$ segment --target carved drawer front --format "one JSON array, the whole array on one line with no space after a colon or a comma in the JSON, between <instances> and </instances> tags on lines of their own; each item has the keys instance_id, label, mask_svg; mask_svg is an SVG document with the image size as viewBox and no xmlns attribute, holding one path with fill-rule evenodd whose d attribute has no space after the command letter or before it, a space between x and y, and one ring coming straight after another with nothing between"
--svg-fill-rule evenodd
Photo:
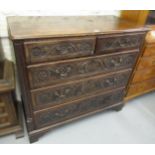
<instances>
[{"instance_id":1,"label":"carved drawer front","mask_svg":"<svg viewBox=\"0 0 155 155\"><path fill-rule=\"evenodd\" d=\"M147 45L144 51L143 56L155 56L155 45Z\"/></svg>"},{"instance_id":2,"label":"carved drawer front","mask_svg":"<svg viewBox=\"0 0 155 155\"><path fill-rule=\"evenodd\" d=\"M54 60L58 60L72 58L78 57L91 55L94 53L95 43L95 37L91 37L87 38L79 38L61 39L57 40L53 39L49 40L41 41L25 42L24 44L25 46L26 57L27 63L35 63L49 61Z\"/></svg>"},{"instance_id":3,"label":"carved drawer front","mask_svg":"<svg viewBox=\"0 0 155 155\"><path fill-rule=\"evenodd\" d=\"M144 80L152 79L150 78L155 78L155 67L150 67L145 69L139 70L136 71L134 76L133 79L133 83L145 81Z\"/></svg>"},{"instance_id":4,"label":"carved drawer front","mask_svg":"<svg viewBox=\"0 0 155 155\"><path fill-rule=\"evenodd\" d=\"M79 78L85 77L96 74L103 73L111 72L122 69L131 68L133 65L137 57L137 53L131 53L121 54L117 54L101 56L77 59L67 61L63 61L55 63L49 63L42 65L36 65L28 66L28 68L30 83L31 88L37 88L43 86L49 86L49 85L71 80L72 79L81 79Z\"/></svg>"},{"instance_id":5,"label":"carved drawer front","mask_svg":"<svg viewBox=\"0 0 155 155\"><path fill-rule=\"evenodd\" d=\"M109 106L115 103L121 102L124 95L124 90L120 89L119 90L112 92L111 92L104 94L99 94L96 96L92 96L88 98L82 100L78 100L69 104L63 105L58 108L53 108L45 110L38 112L35 113L35 117L36 127L39 128L46 126L51 124L51 125L56 123L71 119L72 118L79 116L83 114L87 114L88 113L96 110L100 110L105 107Z\"/></svg>"},{"instance_id":6,"label":"carved drawer front","mask_svg":"<svg viewBox=\"0 0 155 155\"><path fill-rule=\"evenodd\" d=\"M70 82L68 84L64 84L56 86L49 88L42 89L40 90L35 90L31 92L32 96L33 104L34 108L39 109L40 109L44 108L48 106L49 107L67 102L71 100L74 100L81 97L89 94L94 93L98 91L102 92L110 89L114 89L114 88L126 86L131 70L127 70L125 71L111 74L107 76L105 76L103 75L91 78L88 78L84 80L82 80Z\"/></svg>"},{"instance_id":7,"label":"carved drawer front","mask_svg":"<svg viewBox=\"0 0 155 155\"><path fill-rule=\"evenodd\" d=\"M138 65L138 69L142 69L152 67L154 66L155 68L155 54L154 56L144 57L141 58L139 64Z\"/></svg>"},{"instance_id":8,"label":"carved drawer front","mask_svg":"<svg viewBox=\"0 0 155 155\"><path fill-rule=\"evenodd\" d=\"M150 92L150 91L155 89L155 79L151 79L151 80L144 81L134 84L132 84L129 88L128 92L127 97L134 96L135 96L146 93L146 92Z\"/></svg>"},{"instance_id":9,"label":"carved drawer front","mask_svg":"<svg viewBox=\"0 0 155 155\"><path fill-rule=\"evenodd\" d=\"M113 51L118 52L116 51L120 52L121 50L128 49L139 49L140 46L143 40L144 36L144 34L133 34L131 35L113 35L109 36L109 35L102 36L97 38L96 51L98 53L104 53L115 52Z\"/></svg>"}]
</instances>

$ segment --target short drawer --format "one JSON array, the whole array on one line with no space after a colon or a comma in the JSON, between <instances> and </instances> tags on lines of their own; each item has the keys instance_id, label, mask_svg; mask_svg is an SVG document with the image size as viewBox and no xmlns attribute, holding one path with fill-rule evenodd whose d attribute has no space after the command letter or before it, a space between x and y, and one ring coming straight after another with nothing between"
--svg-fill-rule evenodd
<instances>
[{"instance_id":1,"label":"short drawer","mask_svg":"<svg viewBox=\"0 0 155 155\"><path fill-rule=\"evenodd\" d=\"M143 81L135 84L131 84L128 91L127 97L140 95L150 91L155 90L155 79L150 79L152 80Z\"/></svg>"},{"instance_id":2,"label":"short drawer","mask_svg":"<svg viewBox=\"0 0 155 155\"><path fill-rule=\"evenodd\" d=\"M145 48L143 55L144 56L155 56L155 45L147 45Z\"/></svg>"},{"instance_id":3,"label":"short drawer","mask_svg":"<svg viewBox=\"0 0 155 155\"><path fill-rule=\"evenodd\" d=\"M89 94L89 95L96 92L106 91L110 89L114 89L120 87L125 87L129 78L129 76L131 72L131 70L125 70L127 71L122 71L114 73L107 75L108 76L102 75L98 76L84 79L85 80L80 80L71 82L56 86L47 88L44 88L39 90L35 90L31 91L32 99L34 108L37 109L41 109L47 107L61 104L68 101L78 99L84 96Z\"/></svg>"},{"instance_id":4,"label":"short drawer","mask_svg":"<svg viewBox=\"0 0 155 155\"><path fill-rule=\"evenodd\" d=\"M59 83L66 81L70 81L74 79L79 79L85 77L91 76L92 75L111 72L122 69L131 68L133 65L137 57L138 53L136 52L132 53L120 54L120 53L108 55L90 57L88 58L83 58L65 61L61 61L56 63L49 63L37 65L28 66L28 70L30 85L31 89L36 88L44 86L47 86Z\"/></svg>"},{"instance_id":5,"label":"short drawer","mask_svg":"<svg viewBox=\"0 0 155 155\"><path fill-rule=\"evenodd\" d=\"M151 67L155 66L155 54L154 56L144 57L141 58L139 63L137 69L142 69Z\"/></svg>"},{"instance_id":6,"label":"short drawer","mask_svg":"<svg viewBox=\"0 0 155 155\"><path fill-rule=\"evenodd\" d=\"M127 50L135 49L139 49L140 45L141 45L145 35L143 33L141 34L137 33L139 34L117 35L110 35L112 36L107 35L101 36L97 38L96 49L96 53L103 53L101 54L113 52L118 52L122 51L123 52L126 48L126 50L129 49Z\"/></svg>"},{"instance_id":7,"label":"short drawer","mask_svg":"<svg viewBox=\"0 0 155 155\"><path fill-rule=\"evenodd\" d=\"M61 60L70 58L74 58L79 57L91 55L94 53L95 43L95 37L89 37L87 38L78 38L60 39L54 39L38 41L29 41L24 43L26 59L27 63L37 63L49 61Z\"/></svg>"},{"instance_id":8,"label":"short drawer","mask_svg":"<svg viewBox=\"0 0 155 155\"><path fill-rule=\"evenodd\" d=\"M143 70L138 70L136 71L134 76L133 79L133 83L139 82L153 78L155 78L155 67L149 67L151 68L141 69Z\"/></svg>"},{"instance_id":9,"label":"short drawer","mask_svg":"<svg viewBox=\"0 0 155 155\"><path fill-rule=\"evenodd\" d=\"M80 100L78 100L75 102L70 103L65 105L63 105L58 108L54 108L48 109L41 111L35 112L34 116L36 125L37 128L46 127L44 126L50 125L64 121L79 116L83 114L86 114L93 111L101 109L117 103L121 102L123 98L124 94L124 90L123 89L119 89L121 90L118 90L104 94L99 94L95 96L91 96L91 97Z\"/></svg>"}]
</instances>

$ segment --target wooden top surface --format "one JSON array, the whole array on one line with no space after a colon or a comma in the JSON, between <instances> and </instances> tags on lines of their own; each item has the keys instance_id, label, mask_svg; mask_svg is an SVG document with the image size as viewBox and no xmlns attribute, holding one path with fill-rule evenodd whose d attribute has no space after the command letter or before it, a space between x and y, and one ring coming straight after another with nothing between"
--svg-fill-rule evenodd
<instances>
[{"instance_id":1,"label":"wooden top surface","mask_svg":"<svg viewBox=\"0 0 155 155\"><path fill-rule=\"evenodd\" d=\"M113 33L121 31L126 31L124 32L133 31L144 31L147 29L140 26L138 26L131 22L125 20L121 20L120 18L113 16L11 16L13 17L8 17L9 31L11 39L21 39L38 38L59 37L67 36L71 36L92 35L98 34Z\"/></svg>"},{"instance_id":2,"label":"wooden top surface","mask_svg":"<svg viewBox=\"0 0 155 155\"><path fill-rule=\"evenodd\" d=\"M155 43L155 26L147 26L152 29L151 30L151 31L147 33L146 38L146 42L149 43Z\"/></svg>"}]
</instances>

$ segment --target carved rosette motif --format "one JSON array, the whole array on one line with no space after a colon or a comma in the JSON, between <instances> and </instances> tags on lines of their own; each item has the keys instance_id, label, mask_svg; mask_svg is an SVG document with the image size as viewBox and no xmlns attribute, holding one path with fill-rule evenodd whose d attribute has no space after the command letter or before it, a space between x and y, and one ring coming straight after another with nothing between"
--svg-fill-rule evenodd
<instances>
[{"instance_id":1,"label":"carved rosette motif","mask_svg":"<svg viewBox=\"0 0 155 155\"><path fill-rule=\"evenodd\" d=\"M33 61L36 62L42 61L43 59L46 60L57 60L59 57L62 58L65 56L68 57L80 56L85 55L92 54L94 50L94 39L84 39L86 40L82 40L64 41L50 42L49 44L48 42L42 43L36 43L38 44L33 43L29 45L26 45L27 49L28 47L28 52L30 56L30 61L33 62Z\"/></svg>"},{"instance_id":2,"label":"carved rosette motif","mask_svg":"<svg viewBox=\"0 0 155 155\"><path fill-rule=\"evenodd\" d=\"M118 87L125 86L128 80L129 76L129 72L123 72L125 73L121 73L110 76L105 78L106 77L101 77L94 80L89 80L80 82L70 85L61 86L53 89L44 90L44 91L37 92L33 94L35 99L35 104L40 105L44 105L49 104L54 105L59 104L74 98L84 95L86 95L95 91L99 91L101 90L103 91L107 89L110 89Z\"/></svg>"},{"instance_id":3,"label":"carved rosette motif","mask_svg":"<svg viewBox=\"0 0 155 155\"><path fill-rule=\"evenodd\" d=\"M131 68L136 59L137 55L137 53L133 53L131 54L115 55L111 56L96 58L78 61L61 63L57 64L54 64L42 67L32 68L30 70L30 74L32 77L32 84L31 82L32 87L47 86L45 85L52 84L58 82L59 82L63 79L64 81L65 79L67 80L78 77L83 77L89 74L102 73L111 72L120 69Z\"/></svg>"},{"instance_id":4,"label":"carved rosette motif","mask_svg":"<svg viewBox=\"0 0 155 155\"><path fill-rule=\"evenodd\" d=\"M70 118L72 118L85 113L93 111L99 109L103 108L106 106L110 105L114 103L117 103L121 101L124 94L123 92L124 92L123 90L119 90L119 91L111 93L104 95L97 96L93 98L84 100L79 102L77 102L73 104L66 105L56 109L47 111L43 113L39 113L36 117L37 126L40 127L48 125L48 124L52 124L66 120Z\"/></svg>"},{"instance_id":5,"label":"carved rosette motif","mask_svg":"<svg viewBox=\"0 0 155 155\"><path fill-rule=\"evenodd\" d=\"M124 36L120 37L122 36L118 37L106 38L101 39L100 45L101 47L100 51L101 50L112 50L124 48L139 47L141 43L143 36L143 34L139 35L131 36Z\"/></svg>"}]
</instances>

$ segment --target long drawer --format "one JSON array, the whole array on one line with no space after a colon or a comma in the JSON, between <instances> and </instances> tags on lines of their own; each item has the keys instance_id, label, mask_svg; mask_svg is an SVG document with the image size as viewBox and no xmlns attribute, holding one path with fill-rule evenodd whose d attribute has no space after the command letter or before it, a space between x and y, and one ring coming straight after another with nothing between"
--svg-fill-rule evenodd
<instances>
[{"instance_id":1,"label":"long drawer","mask_svg":"<svg viewBox=\"0 0 155 155\"><path fill-rule=\"evenodd\" d=\"M127 97L130 97L139 95L143 94L152 90L155 90L155 79L150 79L152 80L143 81L135 84L131 84L128 91Z\"/></svg>"},{"instance_id":2,"label":"long drawer","mask_svg":"<svg viewBox=\"0 0 155 155\"><path fill-rule=\"evenodd\" d=\"M48 62L46 61L61 60L71 58L86 56L88 56L94 54L95 43L96 41L95 37L81 37L77 38L73 38L57 39L52 39L37 41L28 41L24 42L25 52L26 58L26 62L29 64L33 63Z\"/></svg>"},{"instance_id":3,"label":"long drawer","mask_svg":"<svg viewBox=\"0 0 155 155\"><path fill-rule=\"evenodd\" d=\"M77 99L89 94L101 91L106 91L110 89L114 89L120 87L125 87L129 78L130 72L131 74L131 69L128 69L128 70L116 72L111 74L106 75L102 75L94 77L87 78L83 80L79 80L51 87L47 88L40 89L36 90L32 90L31 92L33 104L34 109L41 109L46 107L50 107L52 106L61 104L68 101Z\"/></svg>"},{"instance_id":4,"label":"long drawer","mask_svg":"<svg viewBox=\"0 0 155 155\"><path fill-rule=\"evenodd\" d=\"M133 33L135 34L128 34L124 35L120 34L113 35L109 36L111 35L106 35L98 37L97 36L96 51L98 53L100 53L105 54L103 53L118 52L123 51L129 49L127 50L135 49L139 49L141 44L142 44L142 42L144 38L144 34L142 33L135 33L137 34Z\"/></svg>"},{"instance_id":5,"label":"long drawer","mask_svg":"<svg viewBox=\"0 0 155 155\"><path fill-rule=\"evenodd\" d=\"M137 67L137 69L141 69L153 67L154 66L155 68L155 54L154 56L144 57L141 58L139 63Z\"/></svg>"},{"instance_id":6,"label":"long drawer","mask_svg":"<svg viewBox=\"0 0 155 155\"><path fill-rule=\"evenodd\" d=\"M144 69L140 70L137 70L134 75L133 79L133 83L139 82L153 78L155 78L155 67L151 67L149 68Z\"/></svg>"},{"instance_id":7,"label":"long drawer","mask_svg":"<svg viewBox=\"0 0 155 155\"><path fill-rule=\"evenodd\" d=\"M49 63L37 65L28 66L28 72L30 84L30 88L35 89L33 88L38 88L44 86L48 86L54 84L60 83L73 80L78 79L85 77L92 76L96 74L106 73L128 68L132 68L137 57L138 53L138 51L134 52L128 53L120 53L108 55L97 56L86 58L75 59L66 61L62 61L53 63Z\"/></svg>"},{"instance_id":8,"label":"long drawer","mask_svg":"<svg viewBox=\"0 0 155 155\"><path fill-rule=\"evenodd\" d=\"M36 112L34 113L35 123L37 128L41 128L50 125L70 119L78 116L84 114L100 109L107 107L114 104L121 102L124 95L124 89L118 89L118 90L104 94L103 93L101 94L96 95L80 100L75 101L77 102L68 103L70 104L63 105L58 108L53 108L41 111Z\"/></svg>"}]
</instances>

